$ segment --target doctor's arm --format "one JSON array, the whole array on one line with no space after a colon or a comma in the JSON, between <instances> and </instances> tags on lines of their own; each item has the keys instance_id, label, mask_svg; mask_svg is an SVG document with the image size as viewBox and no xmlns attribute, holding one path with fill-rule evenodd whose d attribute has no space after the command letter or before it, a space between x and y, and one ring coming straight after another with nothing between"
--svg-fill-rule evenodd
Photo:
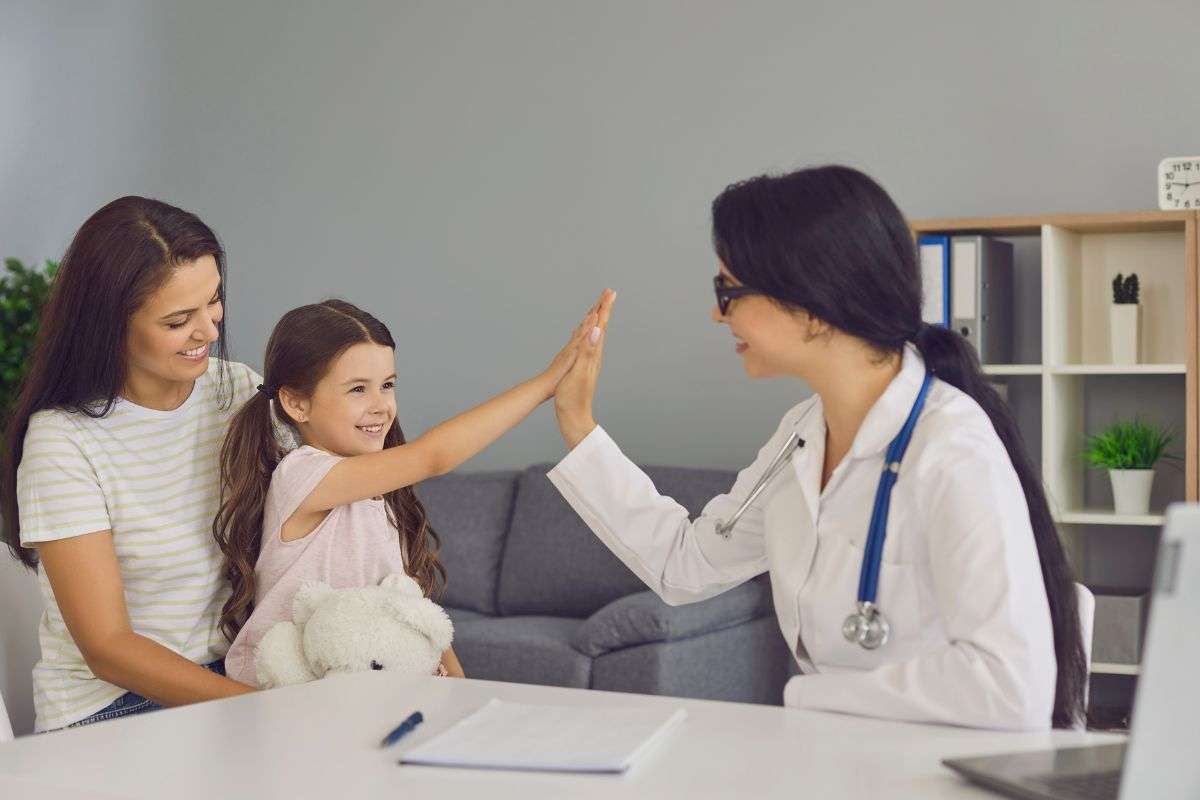
<instances>
[{"instance_id":1,"label":"doctor's arm","mask_svg":"<svg viewBox=\"0 0 1200 800\"><path fill-rule=\"evenodd\" d=\"M752 465L740 473L731 493L713 498L696 521L690 521L688 511L676 501L659 493L648 476L621 452L620 448L592 418L592 402L601 362L606 327L614 296L610 294L602 301L596 341L585 340L570 373L560 382L555 399L560 429L570 452L547 476L571 506L605 545L668 604L676 605L708 599L767 570L761 503L750 506L727 539L716 534L714 529L718 521L730 519L790 432L785 422Z\"/></svg>"},{"instance_id":2,"label":"doctor's arm","mask_svg":"<svg viewBox=\"0 0 1200 800\"><path fill-rule=\"evenodd\" d=\"M1050 726L1056 686L1056 662L1048 603L1024 495L1009 462L977 457L945 465L937 478L925 529L933 597L948 643L935 651L863 672L803 675L792 678L785 688L784 704L790 706L906 720L994 729L1043 730Z\"/></svg>"}]
</instances>

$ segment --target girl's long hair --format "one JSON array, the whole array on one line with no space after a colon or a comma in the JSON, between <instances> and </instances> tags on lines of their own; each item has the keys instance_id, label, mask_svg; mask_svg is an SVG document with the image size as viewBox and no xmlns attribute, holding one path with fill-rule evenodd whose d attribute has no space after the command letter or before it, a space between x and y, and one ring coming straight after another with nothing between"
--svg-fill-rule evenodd
<instances>
[{"instance_id":1,"label":"girl's long hair","mask_svg":"<svg viewBox=\"0 0 1200 800\"><path fill-rule=\"evenodd\" d=\"M233 591L223 608L220 623L224 635L232 641L253 611L255 595L255 567L261 548L264 509L272 474L286 453L276 435L272 412L299 439L299 427L267 393L259 391L234 416L220 452L221 502L213 527L215 538L224 555L224 571ZM387 327L371 315L346 301L330 300L293 309L283 316L270 336L264 366L264 383L273 397L282 387L301 397L309 397L340 354L356 344L371 343L395 349L395 343ZM435 596L445 584L446 574L436 555L440 542L411 486L384 494L388 517L398 534L407 569L427 596ZM400 446L407 440L395 419L385 436L384 447Z\"/></svg>"},{"instance_id":2,"label":"girl's long hair","mask_svg":"<svg viewBox=\"0 0 1200 800\"><path fill-rule=\"evenodd\" d=\"M728 270L742 282L790 308L802 310L841 331L865 341L882 353L899 354L907 341L913 341L935 376L966 393L986 412L1008 454L1026 498L1052 620L1057 666L1057 683L1052 722L1055 727L1074 727L1083 717L1086 666L1073 576L1053 522L1045 492L1010 410L983 375L974 348L955 331L921 322L922 283L914 243L905 219L888 194L869 176L844 166L824 166L777 176L761 176L730 186L713 201L713 246Z\"/></svg>"},{"instance_id":3,"label":"girl's long hair","mask_svg":"<svg viewBox=\"0 0 1200 800\"><path fill-rule=\"evenodd\" d=\"M5 445L0 466L0 502L5 540L13 556L32 569L37 565L36 550L21 547L17 484L17 474L31 417L40 410L59 409L96 418L108 415L128 377L127 340L130 316L171 277L174 269L207 255L215 258L221 279L220 298L224 300L225 254L213 231L194 214L153 199L128 195L108 203L84 222L64 254L49 297L41 313L33 355L5 429ZM221 401L226 407L233 401L225 364L225 331L223 319L218 325L219 337L210 352L218 358Z\"/></svg>"}]
</instances>

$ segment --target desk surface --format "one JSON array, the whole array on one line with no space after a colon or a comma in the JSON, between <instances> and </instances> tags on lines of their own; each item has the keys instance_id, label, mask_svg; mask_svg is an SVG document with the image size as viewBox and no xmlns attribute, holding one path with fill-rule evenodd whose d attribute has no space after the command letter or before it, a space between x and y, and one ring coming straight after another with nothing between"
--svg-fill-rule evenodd
<instances>
[{"instance_id":1,"label":"desk surface","mask_svg":"<svg viewBox=\"0 0 1200 800\"><path fill-rule=\"evenodd\" d=\"M36 797L220 798L231 797L349 800L378 797L465 798L717 797L924 798L996 797L969 786L939 764L941 758L1114 741L1121 737L1077 732L1002 733L906 724L773 707L433 677L401 678L378 672L332 678L309 684L158 712L50 734L26 737L0 746L0 788L5 798ZM468 770L396 765L398 755L472 712L493 697L518 702L560 705L687 708L688 718L629 772L623 775L577 775ZM379 738L417 708L427 721L393 749L380 749Z\"/></svg>"}]
</instances>

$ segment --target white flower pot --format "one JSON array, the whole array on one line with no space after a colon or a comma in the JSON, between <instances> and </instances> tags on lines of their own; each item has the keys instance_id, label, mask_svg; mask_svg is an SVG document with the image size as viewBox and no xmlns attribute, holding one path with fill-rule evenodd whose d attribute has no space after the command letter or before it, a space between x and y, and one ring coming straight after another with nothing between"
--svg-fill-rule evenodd
<instances>
[{"instance_id":1,"label":"white flower pot","mask_svg":"<svg viewBox=\"0 0 1200 800\"><path fill-rule=\"evenodd\" d=\"M1111 304L1110 309L1110 325L1111 359L1113 364L1139 364L1140 326L1140 304Z\"/></svg>"},{"instance_id":2,"label":"white flower pot","mask_svg":"<svg viewBox=\"0 0 1200 800\"><path fill-rule=\"evenodd\" d=\"M1151 490L1155 472L1152 468L1147 470L1109 470L1114 500L1114 509L1117 514L1143 515L1148 513Z\"/></svg>"}]
</instances>

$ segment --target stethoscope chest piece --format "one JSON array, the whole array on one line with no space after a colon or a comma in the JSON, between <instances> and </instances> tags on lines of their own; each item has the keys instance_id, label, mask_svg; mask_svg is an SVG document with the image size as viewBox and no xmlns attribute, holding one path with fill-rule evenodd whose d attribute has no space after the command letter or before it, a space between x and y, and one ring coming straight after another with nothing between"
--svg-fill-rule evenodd
<instances>
[{"instance_id":1,"label":"stethoscope chest piece","mask_svg":"<svg viewBox=\"0 0 1200 800\"><path fill-rule=\"evenodd\" d=\"M859 645L865 649L874 650L887 643L890 636L890 625L876 606L870 602L863 601L858 603L856 612L847 617L842 626L843 637L848 641Z\"/></svg>"}]
</instances>

